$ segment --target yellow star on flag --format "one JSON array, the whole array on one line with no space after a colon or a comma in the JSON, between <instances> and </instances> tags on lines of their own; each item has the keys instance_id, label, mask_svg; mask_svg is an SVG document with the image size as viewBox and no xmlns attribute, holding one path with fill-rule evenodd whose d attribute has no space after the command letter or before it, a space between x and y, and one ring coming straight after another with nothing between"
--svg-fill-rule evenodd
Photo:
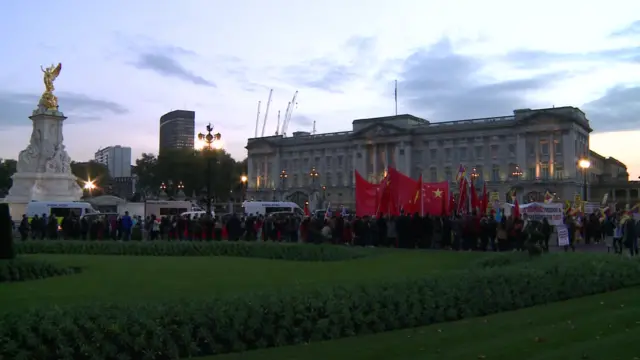
<instances>
[{"instance_id":1,"label":"yellow star on flag","mask_svg":"<svg viewBox=\"0 0 640 360\"><path fill-rule=\"evenodd\" d=\"M438 198L441 198L442 196L443 191L439 190L441 189L436 189L438 190L433 191L434 196Z\"/></svg>"}]
</instances>

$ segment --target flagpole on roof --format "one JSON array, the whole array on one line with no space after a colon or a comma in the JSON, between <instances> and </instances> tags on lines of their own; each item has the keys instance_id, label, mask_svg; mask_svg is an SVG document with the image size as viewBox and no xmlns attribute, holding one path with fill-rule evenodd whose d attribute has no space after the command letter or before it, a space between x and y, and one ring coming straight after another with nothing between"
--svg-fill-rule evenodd
<instances>
[{"instance_id":1,"label":"flagpole on roof","mask_svg":"<svg viewBox=\"0 0 640 360\"><path fill-rule=\"evenodd\" d=\"M397 80L395 80L394 96L395 102L395 114L397 117L398 113L398 95Z\"/></svg>"}]
</instances>

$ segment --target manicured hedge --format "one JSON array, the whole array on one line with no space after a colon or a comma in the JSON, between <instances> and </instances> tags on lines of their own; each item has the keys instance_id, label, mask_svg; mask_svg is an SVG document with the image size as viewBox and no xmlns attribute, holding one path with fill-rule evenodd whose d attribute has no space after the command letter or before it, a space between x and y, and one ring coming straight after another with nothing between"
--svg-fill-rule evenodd
<instances>
[{"instance_id":1,"label":"manicured hedge","mask_svg":"<svg viewBox=\"0 0 640 360\"><path fill-rule=\"evenodd\" d=\"M81 271L81 269L77 267L60 267L46 262L40 261L17 259L13 259L11 260L0 260L0 283L4 282L23 281L41 279L56 276L75 274Z\"/></svg>"},{"instance_id":2,"label":"manicured hedge","mask_svg":"<svg viewBox=\"0 0 640 360\"><path fill-rule=\"evenodd\" d=\"M617 257L553 255L524 264L492 269L476 269L437 275L419 280L401 280L384 284L335 288L306 292L297 291L219 299L133 306L119 305L105 305L67 309L37 310L25 313L12 313L0 317L0 358L37 360L44 359L173 359L241 351L252 349L296 344L419 326L506 311L593 294L640 284L640 261Z\"/></svg>"},{"instance_id":3,"label":"manicured hedge","mask_svg":"<svg viewBox=\"0 0 640 360\"><path fill-rule=\"evenodd\" d=\"M333 261L348 260L365 256L365 251L344 246L276 243L236 242L225 241L217 242L187 241L155 241L145 242L89 241L45 240L43 241L33 241L17 242L15 248L18 253L29 254L43 253L48 254L77 254L110 255L153 256L221 256L250 257L272 259L304 261Z\"/></svg>"},{"instance_id":4,"label":"manicured hedge","mask_svg":"<svg viewBox=\"0 0 640 360\"><path fill-rule=\"evenodd\" d=\"M495 268L500 267L509 266L526 262L533 261L537 261L538 259L529 255L528 253L524 252L504 252L500 253L495 253L479 259L474 262L473 265L482 268Z\"/></svg>"}]
</instances>

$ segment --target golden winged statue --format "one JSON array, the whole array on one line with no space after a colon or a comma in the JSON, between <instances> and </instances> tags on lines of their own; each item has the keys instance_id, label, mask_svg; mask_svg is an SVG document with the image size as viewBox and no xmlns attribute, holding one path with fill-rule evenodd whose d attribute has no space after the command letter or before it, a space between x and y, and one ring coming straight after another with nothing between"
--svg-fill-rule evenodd
<instances>
[{"instance_id":1,"label":"golden winged statue","mask_svg":"<svg viewBox=\"0 0 640 360\"><path fill-rule=\"evenodd\" d=\"M58 63L58 65L52 65L46 68L41 67L41 71L43 72L43 79L45 87L45 90L41 97L39 102L39 106L44 108L48 110L58 110L58 98L52 93L55 89L54 84L55 79L58 77L61 71L61 63Z\"/></svg>"}]
</instances>

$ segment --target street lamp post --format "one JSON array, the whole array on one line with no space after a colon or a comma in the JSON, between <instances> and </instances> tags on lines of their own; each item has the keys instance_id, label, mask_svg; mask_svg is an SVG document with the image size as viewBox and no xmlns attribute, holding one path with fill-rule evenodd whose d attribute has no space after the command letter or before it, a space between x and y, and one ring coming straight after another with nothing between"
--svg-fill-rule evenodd
<instances>
[{"instance_id":1,"label":"street lamp post","mask_svg":"<svg viewBox=\"0 0 640 360\"><path fill-rule=\"evenodd\" d=\"M584 158L579 160L578 165L582 170L583 183L582 186L582 201L587 201L588 199L588 187L587 189L588 183L587 184L588 176L588 168L589 170L591 164L589 159Z\"/></svg>"},{"instance_id":2,"label":"street lamp post","mask_svg":"<svg viewBox=\"0 0 640 360\"><path fill-rule=\"evenodd\" d=\"M219 132L212 135L213 127L210 123L206 126L206 134L200 133L198 135L198 139L204 143L203 151L208 152L212 151L214 149L218 150L221 149L220 142L221 138L221 134ZM212 208L211 199L211 159L208 153L206 156L207 163L207 167L205 176L207 197L207 214L211 214L211 206Z\"/></svg>"},{"instance_id":3,"label":"street lamp post","mask_svg":"<svg viewBox=\"0 0 640 360\"><path fill-rule=\"evenodd\" d=\"M91 181L90 179L87 181L86 181L83 187L89 194L89 197L92 197L92 192L97 186L95 185L95 181Z\"/></svg>"},{"instance_id":4,"label":"street lamp post","mask_svg":"<svg viewBox=\"0 0 640 360\"><path fill-rule=\"evenodd\" d=\"M518 165L516 165L514 171L512 173L512 177L516 178L516 180L520 180L521 177L523 173Z\"/></svg>"},{"instance_id":5,"label":"street lamp post","mask_svg":"<svg viewBox=\"0 0 640 360\"><path fill-rule=\"evenodd\" d=\"M281 201L285 200L284 199L284 194L286 186L286 182L288 175L286 171L286 170L283 169L280 174L281 184Z\"/></svg>"},{"instance_id":6,"label":"street lamp post","mask_svg":"<svg viewBox=\"0 0 640 360\"><path fill-rule=\"evenodd\" d=\"M471 174L472 180L474 183L474 185L476 181L479 176L479 172L478 174L476 167L472 168L472 170Z\"/></svg>"},{"instance_id":7,"label":"street lamp post","mask_svg":"<svg viewBox=\"0 0 640 360\"><path fill-rule=\"evenodd\" d=\"M185 198L186 196L184 192L184 185L182 181L179 181L177 186L177 191L175 195L176 199L180 199L181 200Z\"/></svg>"},{"instance_id":8,"label":"street lamp post","mask_svg":"<svg viewBox=\"0 0 640 360\"><path fill-rule=\"evenodd\" d=\"M248 180L248 177L245 175L240 176L242 196L242 201L244 202L246 198L246 188Z\"/></svg>"},{"instance_id":9,"label":"street lamp post","mask_svg":"<svg viewBox=\"0 0 640 360\"><path fill-rule=\"evenodd\" d=\"M314 186L317 178L318 178L319 174L315 167L312 167L312 168L309 174L311 178L312 186Z\"/></svg>"}]
</instances>

